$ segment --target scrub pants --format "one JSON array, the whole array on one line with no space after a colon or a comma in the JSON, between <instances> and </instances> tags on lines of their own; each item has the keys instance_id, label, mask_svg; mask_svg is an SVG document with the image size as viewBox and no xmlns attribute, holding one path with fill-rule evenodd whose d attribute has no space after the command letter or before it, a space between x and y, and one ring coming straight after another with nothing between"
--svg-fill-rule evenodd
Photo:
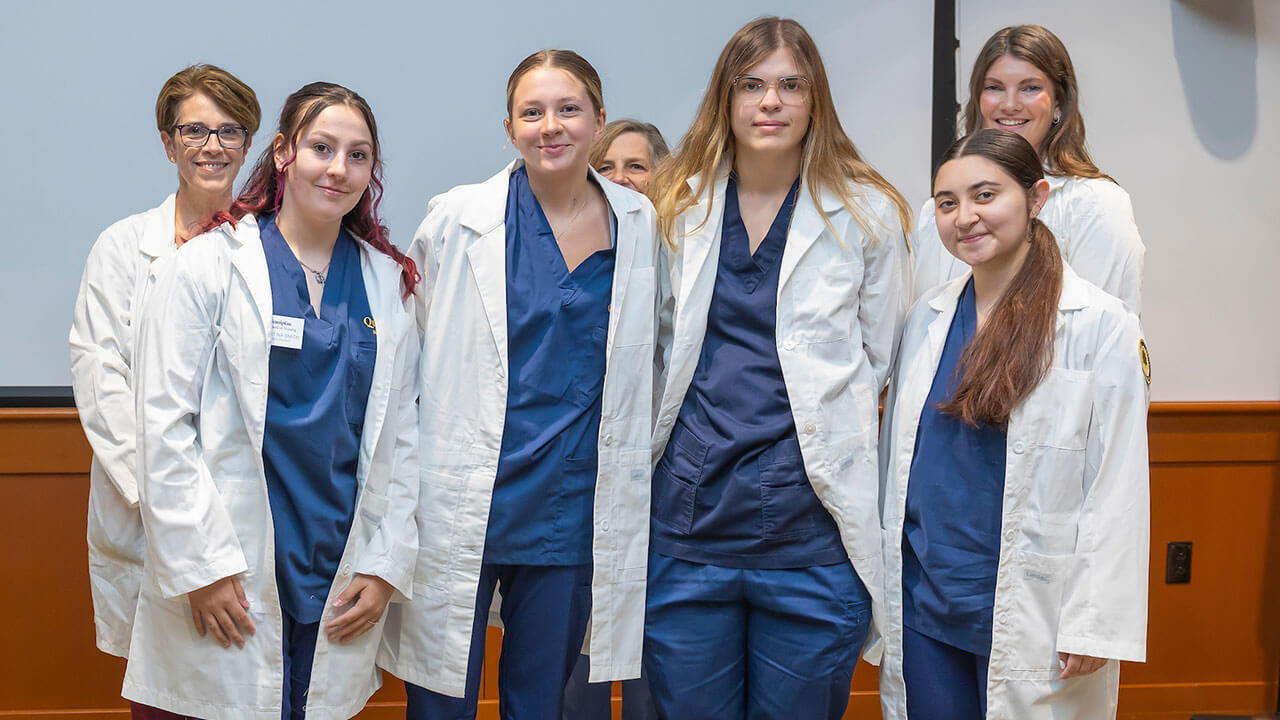
<instances>
[{"instance_id":1,"label":"scrub pants","mask_svg":"<svg viewBox=\"0 0 1280 720\"><path fill-rule=\"evenodd\" d=\"M650 553L646 624L645 668L659 713L665 720L776 720L781 718L840 719L849 701L852 676L871 621L871 599L850 563L794 569L739 569L693 563Z\"/></svg>"},{"instance_id":2,"label":"scrub pants","mask_svg":"<svg viewBox=\"0 0 1280 720\"><path fill-rule=\"evenodd\" d=\"M908 716L938 720L982 720L986 717L987 685L989 657L970 653L904 627L903 667Z\"/></svg>"},{"instance_id":3,"label":"scrub pants","mask_svg":"<svg viewBox=\"0 0 1280 720\"><path fill-rule=\"evenodd\" d=\"M286 611L283 615L283 635L284 691L282 699L282 720L304 720L305 712L317 638L320 626L320 621L312 623L297 623Z\"/></svg>"},{"instance_id":4,"label":"scrub pants","mask_svg":"<svg viewBox=\"0 0 1280 720\"><path fill-rule=\"evenodd\" d=\"M566 686L564 694L563 720L611 720L611 682L589 683L589 656L580 655ZM622 720L659 720L646 678L643 674L640 678L621 682L622 698Z\"/></svg>"},{"instance_id":5,"label":"scrub pants","mask_svg":"<svg viewBox=\"0 0 1280 720\"><path fill-rule=\"evenodd\" d=\"M406 682L406 720L472 720L476 717L487 622L495 586L503 593L500 613L504 626L503 645L498 667L499 715L504 720L560 720L563 712L563 691L581 649L590 615L592 565L560 566L501 565L484 563L481 570L467 672L464 698L453 698Z\"/></svg>"}]
</instances>

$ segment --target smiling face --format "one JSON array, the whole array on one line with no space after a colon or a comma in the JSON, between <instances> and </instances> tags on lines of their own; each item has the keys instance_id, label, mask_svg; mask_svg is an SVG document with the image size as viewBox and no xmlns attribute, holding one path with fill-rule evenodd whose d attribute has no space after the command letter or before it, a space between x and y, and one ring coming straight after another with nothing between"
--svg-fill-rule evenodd
<instances>
[{"instance_id":1,"label":"smiling face","mask_svg":"<svg viewBox=\"0 0 1280 720\"><path fill-rule=\"evenodd\" d=\"M194 148L185 146L176 128L160 134L170 161L177 165L179 180L179 193L214 198L230 198L234 181L244 162L249 141L241 148L232 150L223 148L215 132L222 126L240 126L236 121L206 94L198 92L183 100L178 106L175 125L199 124L214 131L202 147Z\"/></svg>"},{"instance_id":2,"label":"smiling face","mask_svg":"<svg viewBox=\"0 0 1280 720\"><path fill-rule=\"evenodd\" d=\"M652 151L647 137L639 132L624 132L615 138L605 153L604 157L596 167L597 171L611 181L642 193L646 192L652 167Z\"/></svg>"},{"instance_id":3,"label":"smiling face","mask_svg":"<svg viewBox=\"0 0 1280 720\"><path fill-rule=\"evenodd\" d=\"M1048 183L1040 179L1029 193L995 162L977 155L967 155L948 161L939 168L934 185L934 198L937 227L943 244L950 253L972 267L1019 267L1028 252L1030 222L1038 213L1047 197Z\"/></svg>"},{"instance_id":4,"label":"smiling face","mask_svg":"<svg viewBox=\"0 0 1280 720\"><path fill-rule=\"evenodd\" d=\"M308 223L337 223L353 209L369 186L373 168L373 140L368 126L361 114L349 105L335 104L323 109L311 123L300 131L295 148L290 148L288 141L280 134L274 140L274 156L277 169L285 167L285 184L280 213L296 213ZM294 162L288 162L295 151Z\"/></svg>"},{"instance_id":5,"label":"smiling face","mask_svg":"<svg viewBox=\"0 0 1280 720\"><path fill-rule=\"evenodd\" d=\"M803 98L779 90L779 81L785 78L794 78L803 75L791 52L784 48L779 48L741 73L764 81L763 92L753 94L741 91L737 85L731 93L731 127L738 151L771 152L798 151L809 127L812 98L802 92Z\"/></svg>"},{"instance_id":6,"label":"smiling face","mask_svg":"<svg viewBox=\"0 0 1280 720\"><path fill-rule=\"evenodd\" d=\"M603 109L595 111L585 86L567 71L552 67L538 67L527 72L519 80L512 95L511 116L504 121L509 139L524 159L530 173L558 173L567 171L585 174L592 142L603 132L606 117Z\"/></svg>"},{"instance_id":7,"label":"smiling face","mask_svg":"<svg viewBox=\"0 0 1280 720\"><path fill-rule=\"evenodd\" d=\"M1003 55L990 65L984 77L979 104L984 127L1008 130L1019 133L1039 152L1060 110L1054 97L1053 84L1047 75L1032 63L1009 55Z\"/></svg>"}]
</instances>

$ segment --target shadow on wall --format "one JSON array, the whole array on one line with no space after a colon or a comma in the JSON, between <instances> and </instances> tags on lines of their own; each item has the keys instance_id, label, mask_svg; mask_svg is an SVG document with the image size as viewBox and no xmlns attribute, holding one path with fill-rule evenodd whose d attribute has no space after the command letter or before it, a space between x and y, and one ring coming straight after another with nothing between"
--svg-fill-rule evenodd
<instances>
[{"instance_id":1,"label":"shadow on wall","mask_svg":"<svg viewBox=\"0 0 1280 720\"><path fill-rule=\"evenodd\" d=\"M1193 125L1203 147L1220 160L1234 160L1244 155L1253 143L1258 129L1257 42L1254 0L1173 0L1170 4L1174 53Z\"/></svg>"}]
</instances>

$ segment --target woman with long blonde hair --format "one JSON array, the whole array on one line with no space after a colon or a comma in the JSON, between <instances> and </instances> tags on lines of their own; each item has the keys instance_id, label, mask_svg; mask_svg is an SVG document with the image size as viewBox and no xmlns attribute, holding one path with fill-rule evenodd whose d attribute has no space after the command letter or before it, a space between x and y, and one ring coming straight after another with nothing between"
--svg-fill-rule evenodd
<instances>
[{"instance_id":1,"label":"woman with long blonde hair","mask_svg":"<svg viewBox=\"0 0 1280 720\"><path fill-rule=\"evenodd\" d=\"M664 236L670 288L666 306L675 324L661 335L666 379L656 432L645 663L660 714L666 718L771 717L840 718L848 702L852 670L880 611L881 564L876 472L877 398L886 381L907 300L907 206L899 193L863 160L839 124L818 47L795 20L766 17L747 24L730 39L717 62L692 127L650 186Z\"/></svg>"},{"instance_id":2,"label":"woman with long blonde hair","mask_svg":"<svg viewBox=\"0 0 1280 720\"><path fill-rule=\"evenodd\" d=\"M979 52L970 78L969 97L963 112L965 134L982 129L1004 129L1021 135L1038 151L1049 185L1049 195L1039 219L1053 232L1065 260L1079 275L1122 301L1130 311L1140 315L1145 249L1137 228L1129 194L1096 166L1085 144L1085 130L1076 75L1066 47L1054 33L1039 25L1023 25L1003 28L990 37ZM914 250L914 299L935 286L968 273L968 266L951 255L940 240L932 198L922 206L912 244Z\"/></svg>"}]
</instances>

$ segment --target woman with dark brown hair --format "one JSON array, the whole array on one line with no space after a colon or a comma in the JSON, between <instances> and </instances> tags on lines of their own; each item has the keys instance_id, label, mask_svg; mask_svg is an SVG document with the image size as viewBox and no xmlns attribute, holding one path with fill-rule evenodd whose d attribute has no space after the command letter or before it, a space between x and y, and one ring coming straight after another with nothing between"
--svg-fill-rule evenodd
<instances>
[{"instance_id":1,"label":"woman with dark brown hair","mask_svg":"<svg viewBox=\"0 0 1280 720\"><path fill-rule=\"evenodd\" d=\"M1145 249L1138 232L1129 196L1112 178L1098 169L1087 150L1077 80L1072 61L1062 41L1048 29L1034 24L1003 28L988 39L976 58L969 84L969 96L963 115L965 134L984 128L1009 130L1022 136L1036 149L1048 183L1048 195L1039 218L1054 234L1066 263L1082 277L1121 300L1130 311L1140 314ZM968 268L948 253L940 242L931 200L922 207L913 238L914 260L914 297L920 297L936 285L964 274Z\"/></svg>"},{"instance_id":2,"label":"woman with dark brown hair","mask_svg":"<svg viewBox=\"0 0 1280 720\"><path fill-rule=\"evenodd\" d=\"M925 294L908 319L885 409L881 456L886 568L885 660L880 671L884 717L940 720L1114 718L1120 660L1143 661L1145 654L1148 500L1146 417L1149 369L1137 319L1120 301L1080 278L1063 262L1053 234L1038 218L1050 191L1037 155L1026 139L1004 130L981 130L952 145L935 174L933 200L942 244L972 271Z\"/></svg>"}]
</instances>

